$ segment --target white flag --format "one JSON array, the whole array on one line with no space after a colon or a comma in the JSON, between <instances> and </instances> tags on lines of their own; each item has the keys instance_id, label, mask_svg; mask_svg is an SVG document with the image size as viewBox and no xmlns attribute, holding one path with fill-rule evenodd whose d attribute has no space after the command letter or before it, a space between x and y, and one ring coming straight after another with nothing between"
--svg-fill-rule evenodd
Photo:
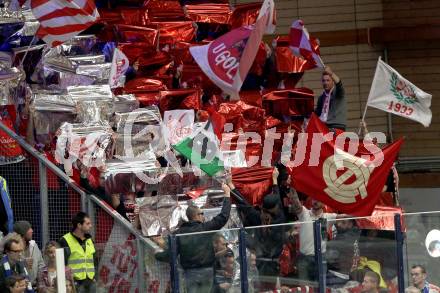
<instances>
[{"instance_id":1,"label":"white flag","mask_svg":"<svg viewBox=\"0 0 440 293\"><path fill-rule=\"evenodd\" d=\"M381 110L419 122L426 127L430 125L432 117L432 113L430 109L432 96L420 89L403 77L394 69L383 61L379 59L372 85L369 95L367 105Z\"/></svg>"},{"instance_id":2,"label":"white flag","mask_svg":"<svg viewBox=\"0 0 440 293\"><path fill-rule=\"evenodd\" d=\"M114 50L111 68L109 80L109 84L111 88L123 87L125 81L124 79L124 75L127 70L129 66L129 61L125 54L122 51L117 48L114 49Z\"/></svg>"},{"instance_id":3,"label":"white flag","mask_svg":"<svg viewBox=\"0 0 440 293\"><path fill-rule=\"evenodd\" d=\"M163 121L165 126L164 133L165 139L172 144L176 144L185 138L191 135L193 131L193 126L195 117L194 110L193 109L189 110L173 110L164 112L164 117Z\"/></svg>"}]
</instances>

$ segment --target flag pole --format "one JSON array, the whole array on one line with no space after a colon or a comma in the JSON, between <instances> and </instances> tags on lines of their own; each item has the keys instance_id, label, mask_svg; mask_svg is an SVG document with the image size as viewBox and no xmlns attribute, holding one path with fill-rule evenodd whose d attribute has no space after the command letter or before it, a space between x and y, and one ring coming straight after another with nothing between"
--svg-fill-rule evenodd
<instances>
[{"instance_id":1,"label":"flag pole","mask_svg":"<svg viewBox=\"0 0 440 293\"><path fill-rule=\"evenodd\" d=\"M36 38L36 35L38 34L35 33L27 49L26 50L24 55L21 61L20 62L19 67L22 68L25 58L26 58L29 51L32 45ZM38 29L37 30L38 32Z\"/></svg>"},{"instance_id":2,"label":"flag pole","mask_svg":"<svg viewBox=\"0 0 440 293\"><path fill-rule=\"evenodd\" d=\"M362 124L364 124L367 110L368 106L368 102L370 97L370 95L369 95L367 99L363 114L361 120ZM360 126L358 131L358 135L360 135L361 131L361 126ZM381 56L378 57L378 63L381 60ZM373 76L373 79L372 88L374 84L374 78ZM371 94L371 88L370 90L370 94ZM377 72L377 68L376 66L376 70Z\"/></svg>"},{"instance_id":3,"label":"flag pole","mask_svg":"<svg viewBox=\"0 0 440 293\"><path fill-rule=\"evenodd\" d=\"M368 105L368 99L367 102L365 106L363 114L361 120L362 124L364 124L367 111ZM361 134L361 130L362 126L359 126L358 133L359 136Z\"/></svg>"},{"instance_id":4,"label":"flag pole","mask_svg":"<svg viewBox=\"0 0 440 293\"><path fill-rule=\"evenodd\" d=\"M242 203L247 201L241 196L233 190L231 190L231 195L233 195L236 199L238 201ZM223 178L213 177L215 176L211 177L219 183L222 184L226 184L226 182L221 179ZM227 174L223 173L223 177L224 176ZM232 178L232 173L231 175L231 180Z\"/></svg>"}]
</instances>

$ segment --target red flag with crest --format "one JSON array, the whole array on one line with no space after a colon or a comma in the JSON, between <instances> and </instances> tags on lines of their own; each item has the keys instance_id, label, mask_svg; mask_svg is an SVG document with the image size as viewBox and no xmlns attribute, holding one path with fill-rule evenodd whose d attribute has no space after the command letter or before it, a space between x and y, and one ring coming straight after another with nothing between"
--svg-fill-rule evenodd
<instances>
[{"instance_id":1,"label":"red flag with crest","mask_svg":"<svg viewBox=\"0 0 440 293\"><path fill-rule=\"evenodd\" d=\"M360 144L355 150L347 151L352 147L347 144L347 133L332 134L328 129L313 113L306 131L307 137L303 139L299 138L296 149L296 153L305 153L303 162L292 168L293 183L296 190L300 191L340 212L356 216L367 216L371 214L380 196L388 175L403 142L403 138L381 149L372 142L353 140L353 145Z\"/></svg>"}]
</instances>

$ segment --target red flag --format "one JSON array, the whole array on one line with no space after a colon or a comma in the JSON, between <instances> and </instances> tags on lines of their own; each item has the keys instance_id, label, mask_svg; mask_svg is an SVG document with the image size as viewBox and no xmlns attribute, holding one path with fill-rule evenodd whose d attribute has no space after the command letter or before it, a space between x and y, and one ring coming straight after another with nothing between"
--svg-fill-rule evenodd
<instances>
[{"instance_id":1,"label":"red flag","mask_svg":"<svg viewBox=\"0 0 440 293\"><path fill-rule=\"evenodd\" d=\"M401 216L401 224L403 229L405 230L404 217L402 216L403 212L402 208L398 207L375 206L374 210L370 218L361 218L356 220L357 226L360 229L384 230L393 231L395 230L394 215L399 213Z\"/></svg>"},{"instance_id":2,"label":"red flag","mask_svg":"<svg viewBox=\"0 0 440 293\"><path fill-rule=\"evenodd\" d=\"M40 26L37 32L37 36L45 41L49 45L52 47L62 44L62 43L71 39L95 23L99 15L93 0L31 0L31 4L32 12L36 18L40 22Z\"/></svg>"},{"instance_id":3,"label":"red flag","mask_svg":"<svg viewBox=\"0 0 440 293\"><path fill-rule=\"evenodd\" d=\"M308 60L301 56L299 57L294 55L291 48L291 43L290 36L279 36L274 39L276 46L274 50L275 57L276 67L277 72L295 73L299 73L316 68L316 64L314 60ZM319 40L310 36L310 43L312 46L312 51L319 52ZM298 76L299 80L302 76Z\"/></svg>"},{"instance_id":4,"label":"red flag","mask_svg":"<svg viewBox=\"0 0 440 293\"><path fill-rule=\"evenodd\" d=\"M200 99L201 93L199 89L174 89L172 90L168 90L160 91L159 96L160 101L159 104L160 109L162 112L167 111L181 109L190 109L199 110L201 107L200 103Z\"/></svg>"},{"instance_id":5,"label":"red flag","mask_svg":"<svg viewBox=\"0 0 440 293\"><path fill-rule=\"evenodd\" d=\"M317 46L311 42L309 34L307 30L304 26L303 20L297 20L292 23L289 35L290 39L290 48L295 55L299 57L302 57L307 60L315 63L317 67L324 68L324 64L320 56L319 50Z\"/></svg>"},{"instance_id":6,"label":"red flag","mask_svg":"<svg viewBox=\"0 0 440 293\"><path fill-rule=\"evenodd\" d=\"M256 24L235 29L213 41L209 45L191 47L190 52L197 63L207 76L219 87L225 92L238 98L238 93L250 69L257 54L262 37L264 33L273 33L274 29L273 22L274 8L274 4L273 0L265 0L260 11Z\"/></svg>"},{"instance_id":7,"label":"red flag","mask_svg":"<svg viewBox=\"0 0 440 293\"><path fill-rule=\"evenodd\" d=\"M330 133L326 127L313 113L307 129L307 143L302 146L300 140L297 145L296 154L300 153L305 146L305 159L299 166L293 167L292 174L295 188L300 191L338 211L355 216L367 216L371 214L378 200L390 170L403 142L403 138L381 149L369 142L362 142L354 155L344 151L346 147L345 139L341 140L342 148L338 147L340 135ZM319 139L320 135L333 135L327 142ZM318 147L323 142L320 148Z\"/></svg>"},{"instance_id":8,"label":"red flag","mask_svg":"<svg viewBox=\"0 0 440 293\"><path fill-rule=\"evenodd\" d=\"M223 138L222 137L223 129L226 122L226 118L222 115L215 111L211 108L208 108L207 112L209 113L211 121L213 126L214 132L219 139Z\"/></svg>"},{"instance_id":9,"label":"red flag","mask_svg":"<svg viewBox=\"0 0 440 293\"><path fill-rule=\"evenodd\" d=\"M252 205L261 205L263 199L265 195L269 193L272 185L272 178L273 168L269 167L262 167L256 165L256 166L245 168L232 168L232 176L233 182L236 187L247 201Z\"/></svg>"},{"instance_id":10,"label":"red flag","mask_svg":"<svg viewBox=\"0 0 440 293\"><path fill-rule=\"evenodd\" d=\"M273 91L268 93L263 96L263 107L267 113L276 117L280 118L284 115L289 116L296 116L300 115L305 116L309 116L313 112L314 108L314 98L313 91L307 88L295 88L297 89L287 90Z\"/></svg>"}]
</instances>

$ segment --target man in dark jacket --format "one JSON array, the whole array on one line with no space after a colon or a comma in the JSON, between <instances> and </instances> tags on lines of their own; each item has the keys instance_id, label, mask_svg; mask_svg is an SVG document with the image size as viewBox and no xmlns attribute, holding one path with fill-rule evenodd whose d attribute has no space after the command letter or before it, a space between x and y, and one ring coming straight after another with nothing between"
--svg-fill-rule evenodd
<instances>
[{"instance_id":1,"label":"man in dark jacket","mask_svg":"<svg viewBox=\"0 0 440 293\"><path fill-rule=\"evenodd\" d=\"M230 188L225 184L222 185L225 196L220 214L209 221L205 221L204 215L202 210L196 206L188 206L186 213L189 222L184 222L176 232L177 236L177 241L178 253L180 257L180 264L184 270L187 293L210 292L213 284L213 267L215 260L215 254L213 246L213 233L209 233L182 235L181 234L220 230L226 224L229 218L231 208L230 193ZM169 250L156 254L157 259L163 261L169 259Z\"/></svg>"},{"instance_id":2,"label":"man in dark jacket","mask_svg":"<svg viewBox=\"0 0 440 293\"><path fill-rule=\"evenodd\" d=\"M249 246L256 251L257 257L257 267L260 275L275 276L279 276L279 257L282 251L285 235L285 231L287 227L281 226L275 227L262 227L249 230L249 234L247 240ZM242 198L236 197L237 201L237 207L241 215L244 226L255 226L281 224L287 222L281 206L280 194L277 180L279 173L275 167L271 178L273 183L272 193L265 196L263 200L262 209L258 210L249 204L240 194L231 182L228 182L230 188Z\"/></svg>"},{"instance_id":3,"label":"man in dark jacket","mask_svg":"<svg viewBox=\"0 0 440 293\"><path fill-rule=\"evenodd\" d=\"M337 232L335 237L327 243L327 251L325 257L327 260L328 267L327 280L327 286L332 287L332 286L341 287L349 280L349 275L352 268L354 256L358 247L358 243L360 235L360 232L353 219L340 219L335 224Z\"/></svg>"},{"instance_id":4,"label":"man in dark jacket","mask_svg":"<svg viewBox=\"0 0 440 293\"><path fill-rule=\"evenodd\" d=\"M342 83L339 77L332 71L330 67L326 67L322 75L322 83L324 91L318 99L317 105L314 113L319 116L320 120L327 124L330 129L339 129L345 131L346 125L346 115L347 109L345 97L345 91L343 87Z\"/></svg>"}]
</instances>

